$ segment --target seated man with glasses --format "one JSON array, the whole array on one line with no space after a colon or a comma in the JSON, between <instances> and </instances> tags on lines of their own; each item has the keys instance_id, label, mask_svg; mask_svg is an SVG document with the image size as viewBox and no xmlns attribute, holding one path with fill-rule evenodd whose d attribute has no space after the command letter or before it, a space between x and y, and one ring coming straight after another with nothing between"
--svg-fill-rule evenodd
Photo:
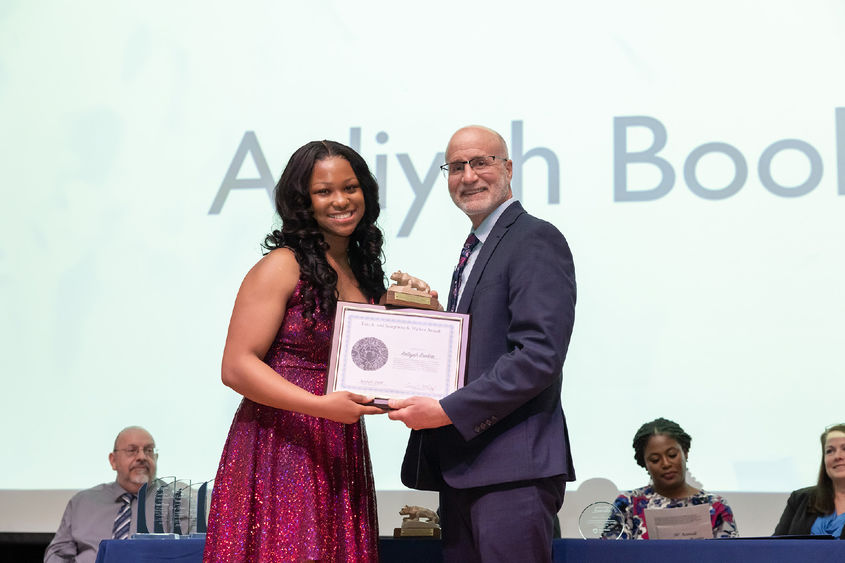
<instances>
[{"instance_id":1,"label":"seated man with glasses","mask_svg":"<svg viewBox=\"0 0 845 563\"><path fill-rule=\"evenodd\" d=\"M109 461L116 474L116 480L81 491L72 497L68 503L57 532L45 552L44 563L74 561L82 563L95 561L100 541L104 539L125 539L137 531L137 494L142 485L154 482L158 455L154 439L145 429L137 426L131 426L122 430L116 437L113 450L109 455ZM147 520L152 520L153 514L152 495L148 495L146 505ZM148 521L148 528L152 531L152 523Z\"/></svg>"}]
</instances>

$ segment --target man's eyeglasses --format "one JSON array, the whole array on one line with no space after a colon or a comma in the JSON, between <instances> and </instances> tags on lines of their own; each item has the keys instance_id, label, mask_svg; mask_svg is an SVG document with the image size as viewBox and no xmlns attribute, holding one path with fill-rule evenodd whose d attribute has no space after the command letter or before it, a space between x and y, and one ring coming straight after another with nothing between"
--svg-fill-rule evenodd
<instances>
[{"instance_id":1,"label":"man's eyeglasses","mask_svg":"<svg viewBox=\"0 0 845 563\"><path fill-rule=\"evenodd\" d=\"M472 169L477 173L481 173L493 166L496 160L505 162L509 159L506 157L500 157L492 156L478 156L466 161L456 161L447 163L440 166L441 169L446 177L460 174L465 170L465 165L469 164Z\"/></svg>"},{"instance_id":2,"label":"man's eyeglasses","mask_svg":"<svg viewBox=\"0 0 845 563\"><path fill-rule=\"evenodd\" d=\"M133 448L115 449L114 452L119 452L129 457L135 457L141 452L143 452L145 456L150 458L154 457L158 455L158 450L154 447L146 447L142 449L136 447Z\"/></svg>"}]
</instances>

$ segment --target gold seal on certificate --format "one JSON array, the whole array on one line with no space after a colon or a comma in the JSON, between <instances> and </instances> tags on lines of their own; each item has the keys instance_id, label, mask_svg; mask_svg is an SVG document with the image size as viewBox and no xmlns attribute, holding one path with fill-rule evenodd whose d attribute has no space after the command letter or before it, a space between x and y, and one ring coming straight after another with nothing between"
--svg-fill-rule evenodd
<instances>
[{"instance_id":1,"label":"gold seal on certificate","mask_svg":"<svg viewBox=\"0 0 845 563\"><path fill-rule=\"evenodd\" d=\"M338 301L328 373L327 392L344 390L375 397L377 405L384 406L388 399L421 396L439 399L463 386L469 330L469 315L407 308L398 309L375 305Z\"/></svg>"}]
</instances>

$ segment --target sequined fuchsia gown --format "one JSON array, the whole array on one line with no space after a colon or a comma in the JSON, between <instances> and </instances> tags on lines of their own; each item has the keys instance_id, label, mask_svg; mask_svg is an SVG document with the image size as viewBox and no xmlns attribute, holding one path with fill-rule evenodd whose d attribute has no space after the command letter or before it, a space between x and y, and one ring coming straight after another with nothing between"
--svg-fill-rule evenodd
<instances>
[{"instance_id":1,"label":"sequined fuchsia gown","mask_svg":"<svg viewBox=\"0 0 845 563\"><path fill-rule=\"evenodd\" d=\"M333 562L378 561L378 533L375 493L365 431L362 423L348 425L262 405L244 398L235 416L222 455L213 491L204 562L280 562L310 560ZM302 292L304 283L301 279L288 303L281 328L264 361L283 377L314 394L324 395L333 321L325 313L317 312L310 327L304 320Z\"/></svg>"}]
</instances>

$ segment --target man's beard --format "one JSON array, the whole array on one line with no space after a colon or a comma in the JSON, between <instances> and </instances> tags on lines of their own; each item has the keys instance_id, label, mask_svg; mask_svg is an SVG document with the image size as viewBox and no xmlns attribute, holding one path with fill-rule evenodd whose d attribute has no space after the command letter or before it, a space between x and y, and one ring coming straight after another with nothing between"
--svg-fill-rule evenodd
<instances>
[{"instance_id":1,"label":"man's beard","mask_svg":"<svg viewBox=\"0 0 845 563\"><path fill-rule=\"evenodd\" d=\"M138 485L142 485L146 483L151 483L155 476L150 470L150 466L139 466L130 471L130 481Z\"/></svg>"}]
</instances>

